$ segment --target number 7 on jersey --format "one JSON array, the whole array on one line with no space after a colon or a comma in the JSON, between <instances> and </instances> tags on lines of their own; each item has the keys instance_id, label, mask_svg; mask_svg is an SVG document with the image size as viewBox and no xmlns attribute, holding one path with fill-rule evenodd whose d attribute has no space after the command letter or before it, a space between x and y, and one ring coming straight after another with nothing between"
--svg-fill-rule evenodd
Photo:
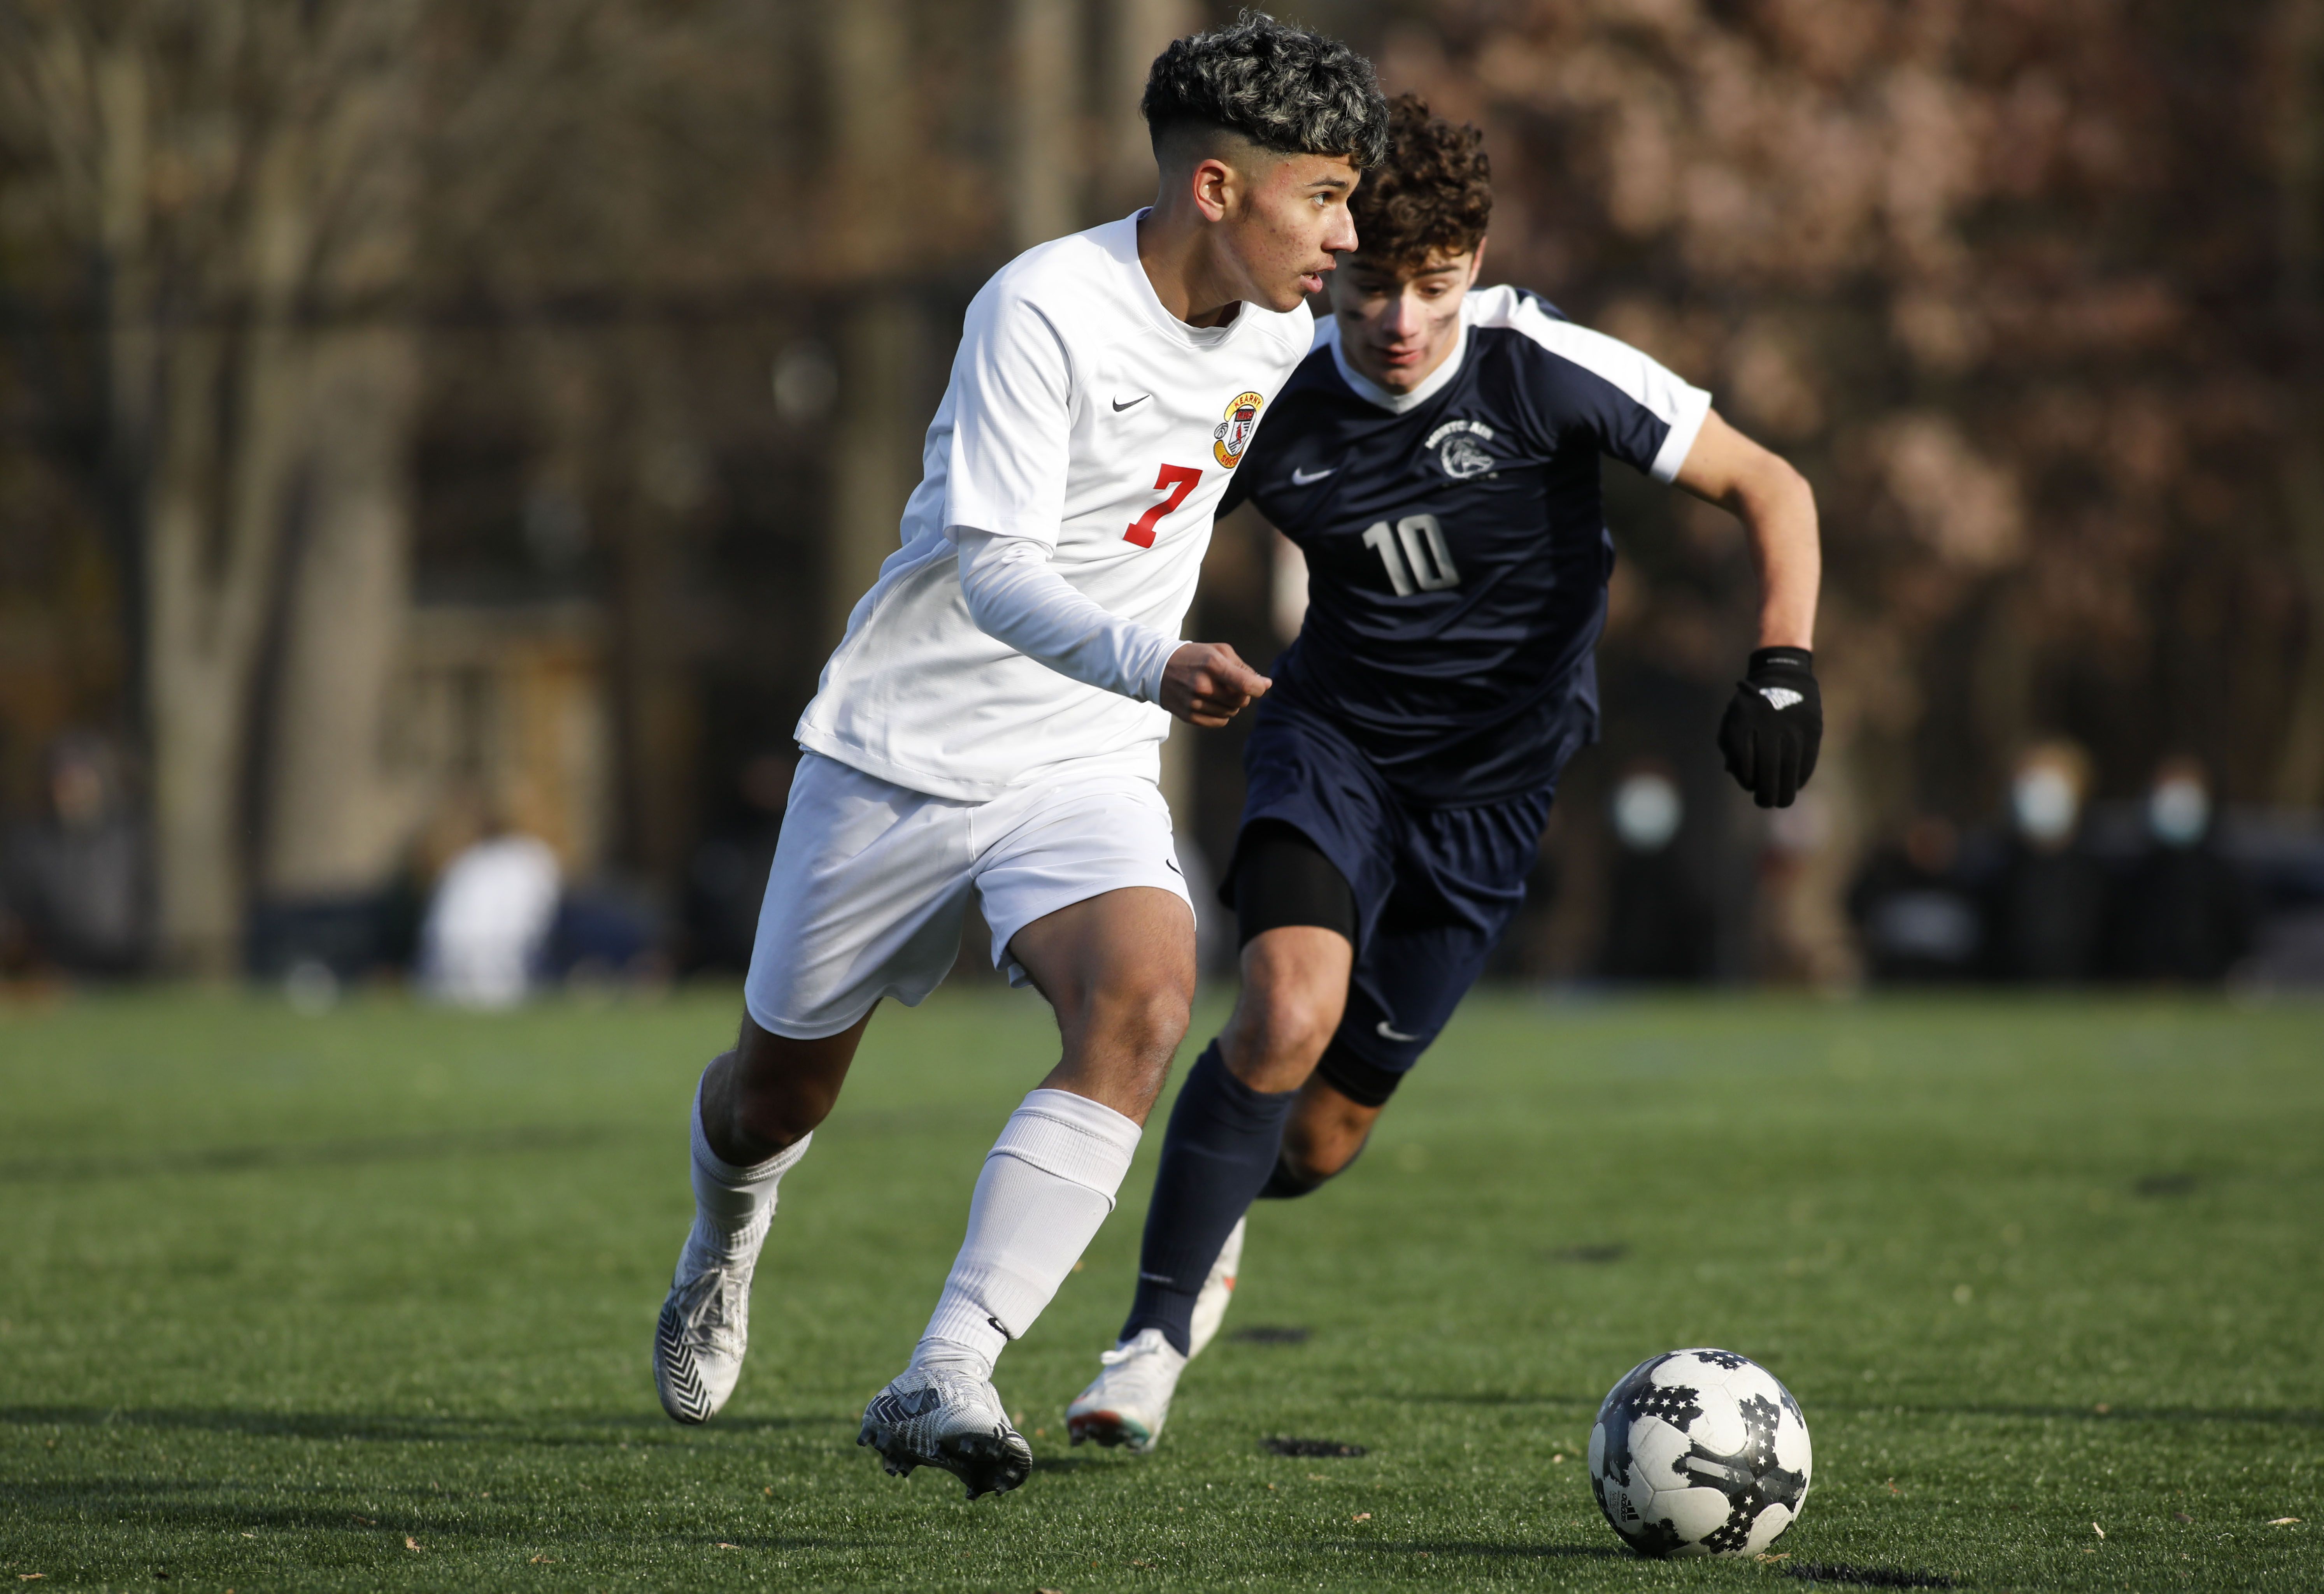
<instances>
[{"instance_id":1,"label":"number 7 on jersey","mask_svg":"<svg viewBox=\"0 0 2324 1594\"><path fill-rule=\"evenodd\" d=\"M1155 485L1156 491L1167 491L1168 496L1149 508L1125 532L1125 540L1142 548L1150 548L1154 543L1157 525L1162 517L1176 511L1201 479L1204 471L1198 468L1166 464L1160 467Z\"/></svg>"}]
</instances>

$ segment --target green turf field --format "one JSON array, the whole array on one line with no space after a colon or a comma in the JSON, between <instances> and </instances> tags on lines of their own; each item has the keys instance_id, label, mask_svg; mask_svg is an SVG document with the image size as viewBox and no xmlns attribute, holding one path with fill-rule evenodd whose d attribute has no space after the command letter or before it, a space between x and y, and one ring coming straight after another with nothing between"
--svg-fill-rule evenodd
<instances>
[{"instance_id":1,"label":"green turf field","mask_svg":"<svg viewBox=\"0 0 2324 1594\"><path fill-rule=\"evenodd\" d=\"M1188 1376L1161 1451L1143 1461L1065 1445L1060 1417L1125 1306L1156 1134L1089 1260L998 1378L1039 1458L1025 1489L970 1509L942 1474L892 1480L853 1441L860 1407L908 1352L951 1255L982 1149L1053 1052L1036 999L971 991L877 1019L847 1098L794 1175L758 1279L752 1367L718 1423L682 1432L659 1414L646 1366L650 1334L687 1212L682 1115L693 1076L733 1024L728 994L472 1018L364 1000L312 1018L257 999L152 995L0 1012L0 1586L272 1589L936 1588L957 1589L1804 1587L1793 1574L1896 1587L1903 1573L1977 1589L2324 1588L2324 1009L2159 1002L1473 1001L1349 1176L1313 1200L1259 1208L1229 1329L1306 1329L1302 1343L1223 1339ZM1778 1562L1655 1564L1622 1551L1590 1500L1581 1453L1602 1392L1649 1352L1713 1342L1763 1359L1801 1399L1817 1442L1815 1489ZM1260 1447L1273 1434L1365 1445L1361 1459L1283 1459Z\"/></svg>"}]
</instances>

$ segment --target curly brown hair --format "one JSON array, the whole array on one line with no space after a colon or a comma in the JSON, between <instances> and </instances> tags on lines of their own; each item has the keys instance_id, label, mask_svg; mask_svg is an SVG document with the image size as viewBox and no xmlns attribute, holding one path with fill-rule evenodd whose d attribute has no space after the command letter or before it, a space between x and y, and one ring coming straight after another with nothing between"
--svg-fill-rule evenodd
<instances>
[{"instance_id":1,"label":"curly brown hair","mask_svg":"<svg viewBox=\"0 0 2324 1594\"><path fill-rule=\"evenodd\" d=\"M1434 116L1420 96L1406 92L1389 102L1390 150L1387 161L1365 174L1349 202L1359 236L1358 254L1366 260L1405 269L1417 268L1434 256L1458 255L1472 250L1486 234L1492 205L1489 163L1480 129Z\"/></svg>"}]
</instances>

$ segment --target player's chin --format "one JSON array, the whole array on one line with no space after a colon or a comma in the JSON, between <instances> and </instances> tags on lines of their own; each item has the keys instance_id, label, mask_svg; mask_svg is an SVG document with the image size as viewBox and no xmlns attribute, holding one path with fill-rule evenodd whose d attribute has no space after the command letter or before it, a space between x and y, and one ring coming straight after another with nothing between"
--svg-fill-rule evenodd
<instances>
[{"instance_id":1,"label":"player's chin","mask_svg":"<svg viewBox=\"0 0 2324 1594\"><path fill-rule=\"evenodd\" d=\"M1311 272L1299 274L1292 283L1273 291L1268 301L1268 308L1279 313L1286 313L1296 309L1310 298L1323 292L1323 273Z\"/></svg>"}]
</instances>

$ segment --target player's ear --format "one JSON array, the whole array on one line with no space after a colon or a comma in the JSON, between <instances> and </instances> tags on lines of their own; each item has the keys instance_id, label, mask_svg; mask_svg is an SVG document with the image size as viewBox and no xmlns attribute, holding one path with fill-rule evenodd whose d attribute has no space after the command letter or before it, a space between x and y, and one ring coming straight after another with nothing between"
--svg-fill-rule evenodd
<instances>
[{"instance_id":1,"label":"player's ear","mask_svg":"<svg viewBox=\"0 0 2324 1594\"><path fill-rule=\"evenodd\" d=\"M1480 236L1471 254L1471 264L1464 287L1473 288L1479 280L1489 238L1488 236Z\"/></svg>"},{"instance_id":2,"label":"player's ear","mask_svg":"<svg viewBox=\"0 0 2324 1594\"><path fill-rule=\"evenodd\" d=\"M1213 154L1195 161L1189 180L1194 206L1206 221L1216 223L1223 219L1242 185L1240 176L1229 162Z\"/></svg>"}]
</instances>

